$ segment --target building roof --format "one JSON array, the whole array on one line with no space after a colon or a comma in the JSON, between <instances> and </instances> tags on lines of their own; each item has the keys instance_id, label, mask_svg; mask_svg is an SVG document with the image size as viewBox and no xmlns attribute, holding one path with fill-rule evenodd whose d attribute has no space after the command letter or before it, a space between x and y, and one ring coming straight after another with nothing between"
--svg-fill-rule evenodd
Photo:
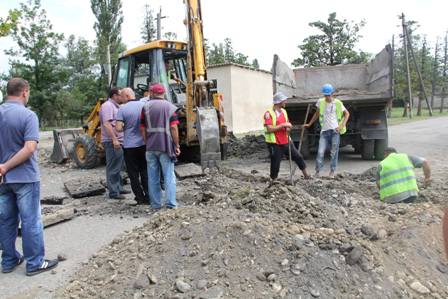
<instances>
[{"instance_id":1,"label":"building roof","mask_svg":"<svg viewBox=\"0 0 448 299\"><path fill-rule=\"evenodd\" d=\"M229 66L233 66L250 70L262 72L262 73L273 74L269 71L260 69L253 68L255 67L240 64L234 63L221 63L223 64L218 64L208 65L207 68L215 68Z\"/></svg>"}]
</instances>

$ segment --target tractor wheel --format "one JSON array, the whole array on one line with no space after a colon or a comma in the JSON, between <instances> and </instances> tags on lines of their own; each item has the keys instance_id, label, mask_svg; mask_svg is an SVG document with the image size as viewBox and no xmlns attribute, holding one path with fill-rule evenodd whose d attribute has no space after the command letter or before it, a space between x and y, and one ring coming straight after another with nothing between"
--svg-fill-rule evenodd
<instances>
[{"instance_id":1,"label":"tractor wheel","mask_svg":"<svg viewBox=\"0 0 448 299\"><path fill-rule=\"evenodd\" d=\"M94 168L99 165L100 159L97 152L97 148L94 139L89 136L85 135L81 135L76 138L74 143L73 154L73 159L79 168L84 169L89 169Z\"/></svg>"},{"instance_id":2,"label":"tractor wheel","mask_svg":"<svg viewBox=\"0 0 448 299\"><path fill-rule=\"evenodd\" d=\"M375 154L375 159L379 161L383 160L384 158L384 150L387 148L388 144L388 140L387 138L385 139L381 139L375 140L375 150L374 148Z\"/></svg>"},{"instance_id":3,"label":"tractor wheel","mask_svg":"<svg viewBox=\"0 0 448 299\"><path fill-rule=\"evenodd\" d=\"M375 151L375 140L363 140L362 143L362 149L361 153L362 159L367 160L373 160L375 156L374 153L375 155L374 149Z\"/></svg>"}]
</instances>

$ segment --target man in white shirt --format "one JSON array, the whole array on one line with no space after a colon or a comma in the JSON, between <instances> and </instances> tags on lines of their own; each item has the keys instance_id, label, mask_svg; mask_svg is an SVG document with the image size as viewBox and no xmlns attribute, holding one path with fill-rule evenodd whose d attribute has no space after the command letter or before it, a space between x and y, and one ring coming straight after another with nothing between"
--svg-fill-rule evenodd
<instances>
[{"instance_id":1,"label":"man in white shirt","mask_svg":"<svg viewBox=\"0 0 448 299\"><path fill-rule=\"evenodd\" d=\"M317 109L309 123L304 126L308 128L319 118L321 129L318 151L316 159L316 176L319 176L320 171L323 167L324 157L325 152L329 146L330 148L331 163L329 176L334 178L334 176L338 161L339 146L340 140L340 136L346 132L346 124L350 115L349 113L341 101L333 97L334 89L331 84L325 84L322 88L323 98L319 99L316 104Z\"/></svg>"}]
</instances>

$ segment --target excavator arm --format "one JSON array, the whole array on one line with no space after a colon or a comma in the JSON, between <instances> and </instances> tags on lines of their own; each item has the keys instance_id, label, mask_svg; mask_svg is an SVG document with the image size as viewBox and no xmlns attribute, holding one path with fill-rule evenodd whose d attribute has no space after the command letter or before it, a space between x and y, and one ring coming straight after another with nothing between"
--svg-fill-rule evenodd
<instances>
[{"instance_id":1,"label":"excavator arm","mask_svg":"<svg viewBox=\"0 0 448 299\"><path fill-rule=\"evenodd\" d=\"M221 97L214 97L212 92L215 87L212 81L207 80L206 64L202 20L201 6L199 0L184 0L187 10L186 25L188 29L188 63L187 104L186 110L187 112L187 143L198 140L200 147L202 168L217 167L221 158L221 144L225 143L227 134L223 119L222 106L220 102Z\"/></svg>"}]
</instances>

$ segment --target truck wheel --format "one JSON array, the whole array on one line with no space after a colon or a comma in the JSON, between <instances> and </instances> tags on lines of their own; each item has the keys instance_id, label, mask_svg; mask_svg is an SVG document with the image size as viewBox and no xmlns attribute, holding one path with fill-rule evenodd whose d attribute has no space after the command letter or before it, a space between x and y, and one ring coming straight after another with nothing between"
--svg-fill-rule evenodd
<instances>
[{"instance_id":1,"label":"truck wheel","mask_svg":"<svg viewBox=\"0 0 448 299\"><path fill-rule=\"evenodd\" d=\"M79 168L84 169L89 169L94 168L99 165L100 160L97 151L95 140L89 136L85 135L81 135L75 139L73 153L72 152L73 159Z\"/></svg>"},{"instance_id":2,"label":"truck wheel","mask_svg":"<svg viewBox=\"0 0 448 299\"><path fill-rule=\"evenodd\" d=\"M374 148L375 155L375 159L379 161L383 160L384 158L384 150L387 148L388 144L388 139L377 139L379 140L375 140L375 150Z\"/></svg>"},{"instance_id":3,"label":"truck wheel","mask_svg":"<svg viewBox=\"0 0 448 299\"><path fill-rule=\"evenodd\" d=\"M373 160L375 156L374 154L375 146L375 140L363 140L362 143L362 149L361 153L362 159L367 160Z\"/></svg>"}]
</instances>

